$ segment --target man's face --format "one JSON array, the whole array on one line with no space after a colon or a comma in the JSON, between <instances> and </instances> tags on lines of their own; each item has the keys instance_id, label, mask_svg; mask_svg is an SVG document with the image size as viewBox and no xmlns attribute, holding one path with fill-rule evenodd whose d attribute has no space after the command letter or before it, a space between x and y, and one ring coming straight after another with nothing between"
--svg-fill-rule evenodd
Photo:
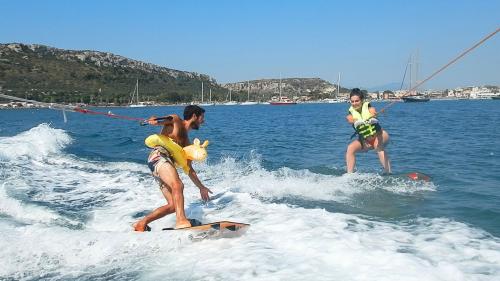
<instances>
[{"instance_id":1,"label":"man's face","mask_svg":"<svg viewBox=\"0 0 500 281\"><path fill-rule=\"evenodd\" d=\"M203 125L204 121L204 113L203 113L199 116L194 115L195 120L194 121L192 124L192 129L198 130L200 127L202 123Z\"/></svg>"}]
</instances>

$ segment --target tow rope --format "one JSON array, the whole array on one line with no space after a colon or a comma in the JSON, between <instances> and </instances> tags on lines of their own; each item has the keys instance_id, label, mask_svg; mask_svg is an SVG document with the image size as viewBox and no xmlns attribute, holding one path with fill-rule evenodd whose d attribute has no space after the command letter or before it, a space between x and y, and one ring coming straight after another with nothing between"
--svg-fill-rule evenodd
<instances>
[{"instance_id":1,"label":"tow rope","mask_svg":"<svg viewBox=\"0 0 500 281\"><path fill-rule=\"evenodd\" d=\"M477 43L471 47L464 51L452 60L445 65L440 68L425 79L421 81L414 86L410 89L409 88L408 93L410 93L426 82L434 77L448 67L476 48L495 35L500 31L500 28L497 28L495 31L489 34L482 39ZM383 113L390 107L399 101L393 101L387 105L380 110L374 117L375 117L380 114ZM405 96L407 95L403 95L403 97Z\"/></svg>"},{"instance_id":2,"label":"tow rope","mask_svg":"<svg viewBox=\"0 0 500 281\"><path fill-rule=\"evenodd\" d=\"M76 112L84 114L99 115L108 117L112 118L121 119L140 122L141 125L148 125L147 119L114 114L110 112L103 112L82 108L82 107L66 105L54 103L48 103L32 100L17 97L3 94L0 93L0 97L6 99L24 102L27 102L35 104L51 109L59 110L63 111L63 117L66 124L67 120L65 112L70 111ZM161 120L159 117L154 120Z\"/></svg>"}]
</instances>

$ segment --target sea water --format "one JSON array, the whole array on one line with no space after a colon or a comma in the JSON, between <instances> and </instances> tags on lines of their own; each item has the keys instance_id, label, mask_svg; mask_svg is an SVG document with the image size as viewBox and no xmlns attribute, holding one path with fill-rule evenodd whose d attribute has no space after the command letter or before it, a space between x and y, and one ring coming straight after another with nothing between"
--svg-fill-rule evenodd
<instances>
[{"instance_id":1,"label":"sea water","mask_svg":"<svg viewBox=\"0 0 500 281\"><path fill-rule=\"evenodd\" d=\"M229 238L221 237L193 238L194 234L183 231L161 231L161 227L173 227L176 221L172 215L151 223L153 231L148 233L132 232L131 224L165 202L145 163L148 151L143 138L159 131L159 127L141 126L136 122L78 113L67 113L68 122L64 124L62 112L48 109L0 110L0 280L426 280L499 280L500 272L500 101L433 101L426 103L397 103L378 119L391 136L388 150L395 175L418 170L431 176L431 182L418 182L397 176L382 176L376 153L370 152L357 155L357 173L345 174L345 151L353 131L345 119L349 104L302 104L291 106L214 106L206 108L206 123L197 131L190 131L190 137L210 140L208 161L194 165L202 182L214 192L209 203L202 203L197 187L183 174L187 216L206 222L228 220L252 224L246 232ZM183 107L149 107L94 109L117 114L145 118L153 115L182 114ZM373 103L376 108L382 109L388 103Z\"/></svg>"}]
</instances>

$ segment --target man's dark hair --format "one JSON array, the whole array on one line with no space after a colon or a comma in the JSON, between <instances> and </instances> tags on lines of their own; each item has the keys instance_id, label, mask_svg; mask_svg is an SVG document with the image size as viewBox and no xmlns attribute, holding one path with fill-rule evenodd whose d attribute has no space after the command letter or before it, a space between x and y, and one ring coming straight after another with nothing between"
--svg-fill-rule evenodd
<instances>
[{"instance_id":1,"label":"man's dark hair","mask_svg":"<svg viewBox=\"0 0 500 281\"><path fill-rule=\"evenodd\" d=\"M357 96L361 99L359 100L364 100L364 93L358 88L353 88L350 93L350 97L355 96Z\"/></svg>"},{"instance_id":2,"label":"man's dark hair","mask_svg":"<svg viewBox=\"0 0 500 281\"><path fill-rule=\"evenodd\" d=\"M190 120L194 113L197 117L198 117L204 113L205 111L206 110L197 105L189 105L185 107L183 115L184 116L184 120Z\"/></svg>"}]
</instances>

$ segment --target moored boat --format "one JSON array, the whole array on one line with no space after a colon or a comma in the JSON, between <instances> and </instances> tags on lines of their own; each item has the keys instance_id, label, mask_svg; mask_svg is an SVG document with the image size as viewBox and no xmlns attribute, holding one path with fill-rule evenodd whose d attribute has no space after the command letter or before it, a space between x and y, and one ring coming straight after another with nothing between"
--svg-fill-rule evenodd
<instances>
[{"instance_id":1,"label":"moored boat","mask_svg":"<svg viewBox=\"0 0 500 281\"><path fill-rule=\"evenodd\" d=\"M410 95L412 96L407 96L400 98L405 102L427 102L431 99L423 95Z\"/></svg>"}]
</instances>

